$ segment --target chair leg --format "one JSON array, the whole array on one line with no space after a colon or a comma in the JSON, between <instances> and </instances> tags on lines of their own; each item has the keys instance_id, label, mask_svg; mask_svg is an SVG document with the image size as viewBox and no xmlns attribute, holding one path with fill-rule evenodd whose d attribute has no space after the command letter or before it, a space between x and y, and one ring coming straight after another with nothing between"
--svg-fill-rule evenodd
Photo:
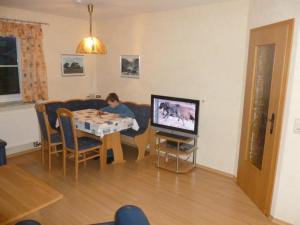
<instances>
[{"instance_id":1,"label":"chair leg","mask_svg":"<svg viewBox=\"0 0 300 225\"><path fill-rule=\"evenodd\" d=\"M63 170L64 178L66 175L66 158L67 152L65 148L63 148Z\"/></svg>"},{"instance_id":2,"label":"chair leg","mask_svg":"<svg viewBox=\"0 0 300 225\"><path fill-rule=\"evenodd\" d=\"M56 157L58 153L57 152L57 145L56 145L54 146L53 147L54 152L56 155Z\"/></svg>"},{"instance_id":3,"label":"chair leg","mask_svg":"<svg viewBox=\"0 0 300 225\"><path fill-rule=\"evenodd\" d=\"M79 154L78 156L78 151L75 151L75 180L77 183L78 179L78 165L79 167L78 163L79 165L78 160Z\"/></svg>"},{"instance_id":4,"label":"chair leg","mask_svg":"<svg viewBox=\"0 0 300 225\"><path fill-rule=\"evenodd\" d=\"M103 146L102 144L99 149L99 169L101 169L101 160L102 154L101 154Z\"/></svg>"},{"instance_id":5,"label":"chair leg","mask_svg":"<svg viewBox=\"0 0 300 225\"><path fill-rule=\"evenodd\" d=\"M83 157L85 160L86 157L86 153L83 153ZM84 161L84 167L86 167L87 163L87 161Z\"/></svg>"},{"instance_id":6,"label":"chair leg","mask_svg":"<svg viewBox=\"0 0 300 225\"><path fill-rule=\"evenodd\" d=\"M50 145L48 145L48 168L49 174L51 172L52 168L51 163L52 165L51 160L52 146Z\"/></svg>"},{"instance_id":7,"label":"chair leg","mask_svg":"<svg viewBox=\"0 0 300 225\"><path fill-rule=\"evenodd\" d=\"M43 140L41 143L41 159L43 167L45 163L44 154L45 148L45 144Z\"/></svg>"}]
</instances>

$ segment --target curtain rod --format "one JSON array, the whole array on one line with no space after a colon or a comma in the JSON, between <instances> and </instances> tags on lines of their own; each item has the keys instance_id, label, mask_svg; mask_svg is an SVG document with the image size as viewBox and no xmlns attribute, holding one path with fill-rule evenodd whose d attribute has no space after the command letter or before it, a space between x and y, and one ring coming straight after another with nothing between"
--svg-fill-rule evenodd
<instances>
[{"instance_id":1,"label":"curtain rod","mask_svg":"<svg viewBox=\"0 0 300 225\"><path fill-rule=\"evenodd\" d=\"M0 17L0 20L6 21L11 22L9 21L14 22L25 23L32 24L36 24L47 25L47 26L51 24L47 23L32 21L23 20L13 19Z\"/></svg>"}]
</instances>

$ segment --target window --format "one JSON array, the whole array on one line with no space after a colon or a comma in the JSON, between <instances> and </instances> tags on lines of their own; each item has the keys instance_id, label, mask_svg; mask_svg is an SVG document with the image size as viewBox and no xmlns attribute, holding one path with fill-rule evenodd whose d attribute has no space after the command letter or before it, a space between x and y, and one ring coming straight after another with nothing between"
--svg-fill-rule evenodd
<instances>
[{"instance_id":1,"label":"window","mask_svg":"<svg viewBox=\"0 0 300 225\"><path fill-rule=\"evenodd\" d=\"M4 102L15 101L21 100L21 96L20 79L19 75L20 71L20 67L18 57L18 42L16 38L12 37L0 37L0 102Z\"/></svg>"}]
</instances>

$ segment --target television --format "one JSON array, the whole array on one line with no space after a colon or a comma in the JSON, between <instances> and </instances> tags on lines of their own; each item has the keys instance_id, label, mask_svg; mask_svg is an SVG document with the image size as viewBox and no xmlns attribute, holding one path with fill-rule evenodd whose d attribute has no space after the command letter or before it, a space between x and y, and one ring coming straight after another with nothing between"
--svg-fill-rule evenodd
<instances>
[{"instance_id":1,"label":"television","mask_svg":"<svg viewBox=\"0 0 300 225\"><path fill-rule=\"evenodd\" d=\"M166 132L172 134L190 137L194 137L198 135L199 106L199 100L172 97L156 95L151 95L151 126L155 129L159 131Z\"/></svg>"}]
</instances>

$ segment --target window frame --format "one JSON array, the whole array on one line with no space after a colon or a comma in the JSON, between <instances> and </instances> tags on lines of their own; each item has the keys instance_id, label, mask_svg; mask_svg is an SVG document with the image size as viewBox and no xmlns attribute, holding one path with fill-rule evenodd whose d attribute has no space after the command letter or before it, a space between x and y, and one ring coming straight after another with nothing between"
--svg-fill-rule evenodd
<instances>
[{"instance_id":1,"label":"window frame","mask_svg":"<svg viewBox=\"0 0 300 225\"><path fill-rule=\"evenodd\" d=\"M20 93L16 94L14 94L0 95L0 103L10 102L21 101L22 99L22 86L21 65L20 55L21 45L19 38L15 37L14 37L16 40L17 59L17 65L0 65L0 67L4 68L5 67L17 67L18 69L18 73L19 83Z\"/></svg>"}]
</instances>

